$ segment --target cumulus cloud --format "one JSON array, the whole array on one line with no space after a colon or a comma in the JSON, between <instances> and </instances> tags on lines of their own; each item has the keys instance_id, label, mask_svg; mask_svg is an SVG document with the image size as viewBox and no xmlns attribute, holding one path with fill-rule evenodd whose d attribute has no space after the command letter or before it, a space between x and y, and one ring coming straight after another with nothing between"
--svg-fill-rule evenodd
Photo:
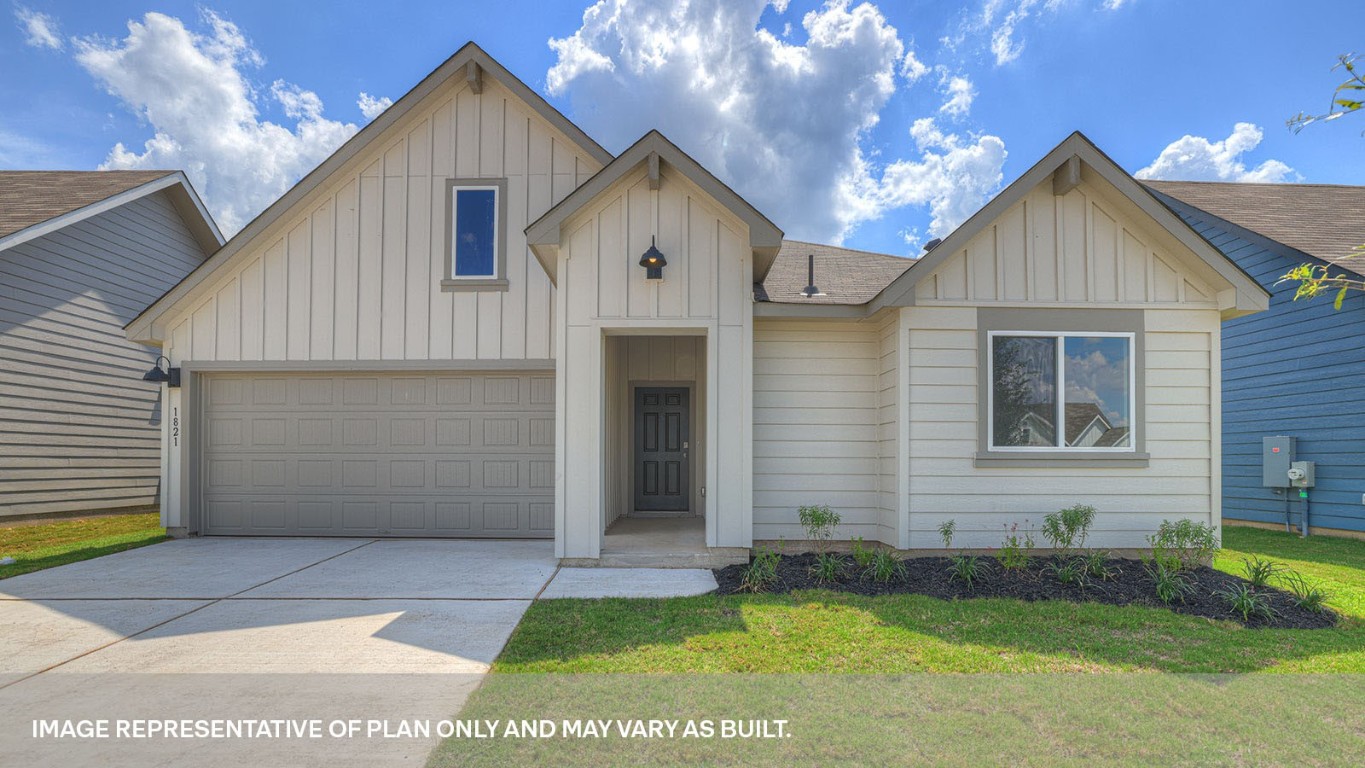
<instances>
[{"instance_id":1,"label":"cumulus cloud","mask_svg":"<svg viewBox=\"0 0 1365 768\"><path fill-rule=\"evenodd\" d=\"M35 11L25 6L19 5L15 7L14 14L20 28L25 33L25 43L31 47L42 48L59 51L65 47L59 32L58 21L51 15Z\"/></svg>"},{"instance_id":2,"label":"cumulus cloud","mask_svg":"<svg viewBox=\"0 0 1365 768\"><path fill-rule=\"evenodd\" d=\"M1186 135L1168 145L1151 164L1138 171L1136 177L1144 179L1176 179L1183 180L1282 183L1296 181L1300 177L1289 165L1271 158L1248 170L1243 157L1258 146L1263 137L1263 130L1252 123L1238 122L1228 137L1219 141L1211 141L1203 137Z\"/></svg>"},{"instance_id":3,"label":"cumulus cloud","mask_svg":"<svg viewBox=\"0 0 1365 768\"><path fill-rule=\"evenodd\" d=\"M976 90L968 77L959 75L946 78L944 88L948 98L940 108L940 112L954 118L960 118L967 115L976 96Z\"/></svg>"},{"instance_id":4,"label":"cumulus cloud","mask_svg":"<svg viewBox=\"0 0 1365 768\"><path fill-rule=\"evenodd\" d=\"M681 4L668 0L599 0L585 11L580 28L567 37L548 41L557 58L545 77L551 95L567 95L576 120L610 147L623 147L656 126L795 237L838 242L858 225L905 204L929 204L939 227L952 223L960 206L951 186L973 191L999 183L998 166L983 179L969 177L979 166L958 160L978 147L975 141L941 135L941 143L920 145L921 156L883 164L867 139L888 99L929 72L874 4L834 0L800 18L806 40L800 45L760 27L759 18L770 4L779 17L786 11L786 2L699 0ZM921 190L911 191L910 175L918 179Z\"/></svg>"},{"instance_id":5,"label":"cumulus cloud","mask_svg":"<svg viewBox=\"0 0 1365 768\"><path fill-rule=\"evenodd\" d=\"M966 136L943 132L932 118L921 118L913 123L910 134L921 154L920 159L896 161L886 167L873 193L879 207L884 210L909 205L928 205L931 217L928 235L944 236L979 209L1002 181L1002 168L1007 154L1003 140L993 135Z\"/></svg>"},{"instance_id":6,"label":"cumulus cloud","mask_svg":"<svg viewBox=\"0 0 1365 768\"><path fill-rule=\"evenodd\" d=\"M91 38L76 40L76 60L112 95L117 97L155 132L138 151L117 143L101 168L180 168L187 172L225 232L235 232L357 131L356 125L324 118L322 100L313 92L283 81L275 81L265 95L256 93L243 71L265 62L236 25L207 10L201 20L207 31L191 32L180 19L153 12L128 23L128 35L120 41ZM260 118L259 103L277 103L293 128Z\"/></svg>"},{"instance_id":7,"label":"cumulus cloud","mask_svg":"<svg viewBox=\"0 0 1365 768\"><path fill-rule=\"evenodd\" d=\"M387 97L376 97L362 91L356 104L367 121L371 121L393 104L393 100Z\"/></svg>"}]
</instances>

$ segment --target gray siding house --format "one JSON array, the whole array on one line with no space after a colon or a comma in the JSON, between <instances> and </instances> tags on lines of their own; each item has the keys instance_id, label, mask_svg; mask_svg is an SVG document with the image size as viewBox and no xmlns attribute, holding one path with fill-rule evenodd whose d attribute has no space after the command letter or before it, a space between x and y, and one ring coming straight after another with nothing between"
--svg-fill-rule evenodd
<instances>
[{"instance_id":1,"label":"gray siding house","mask_svg":"<svg viewBox=\"0 0 1365 768\"><path fill-rule=\"evenodd\" d=\"M150 506L157 500L159 473L160 392L158 385L141 380L157 359L157 352L127 339L122 327L220 247L223 239L183 173L172 171L0 171L0 518Z\"/></svg>"}]
</instances>

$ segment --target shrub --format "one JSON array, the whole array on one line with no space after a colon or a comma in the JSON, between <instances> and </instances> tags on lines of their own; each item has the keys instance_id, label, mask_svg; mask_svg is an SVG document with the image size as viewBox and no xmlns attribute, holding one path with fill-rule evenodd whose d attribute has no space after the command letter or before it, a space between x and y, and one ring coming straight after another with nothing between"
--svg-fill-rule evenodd
<instances>
[{"instance_id":1,"label":"shrub","mask_svg":"<svg viewBox=\"0 0 1365 768\"><path fill-rule=\"evenodd\" d=\"M1086 564L1084 559L1080 558L1059 557L1050 563L1047 568L1060 582L1084 588L1086 581Z\"/></svg>"},{"instance_id":2,"label":"shrub","mask_svg":"<svg viewBox=\"0 0 1365 768\"><path fill-rule=\"evenodd\" d=\"M974 581L980 576L981 566L980 557L971 555L959 554L951 557L951 564L948 570L951 579L963 581L969 589L973 589Z\"/></svg>"},{"instance_id":3,"label":"shrub","mask_svg":"<svg viewBox=\"0 0 1365 768\"><path fill-rule=\"evenodd\" d=\"M1297 606L1315 612L1322 612L1325 608L1325 602L1330 595L1315 582L1311 582L1301 574L1295 571L1287 569L1282 569L1279 575L1279 581L1290 590Z\"/></svg>"},{"instance_id":4,"label":"shrub","mask_svg":"<svg viewBox=\"0 0 1365 768\"><path fill-rule=\"evenodd\" d=\"M945 548L951 548L956 526L955 520L950 519L940 524L938 530Z\"/></svg>"},{"instance_id":5,"label":"shrub","mask_svg":"<svg viewBox=\"0 0 1365 768\"><path fill-rule=\"evenodd\" d=\"M1245 584L1236 584L1215 592L1226 601L1233 612L1241 615L1244 622L1249 621L1251 616L1260 616L1266 618L1272 618L1276 613L1265 596L1256 592Z\"/></svg>"},{"instance_id":6,"label":"shrub","mask_svg":"<svg viewBox=\"0 0 1365 768\"><path fill-rule=\"evenodd\" d=\"M835 529L840 523L842 519L840 514L826 505L801 506L798 510L799 521L806 533L808 540L813 542L818 553L825 553L828 541L832 538Z\"/></svg>"},{"instance_id":7,"label":"shrub","mask_svg":"<svg viewBox=\"0 0 1365 768\"><path fill-rule=\"evenodd\" d=\"M1186 595L1193 591L1193 586L1188 583L1179 568L1171 567L1159 560L1154 560L1149 566L1149 572L1153 579L1157 596L1163 603L1170 604L1178 599L1183 603Z\"/></svg>"},{"instance_id":8,"label":"shrub","mask_svg":"<svg viewBox=\"0 0 1365 768\"><path fill-rule=\"evenodd\" d=\"M1022 538L1018 535L1018 523L1009 526L1009 534L1005 539L997 556L1001 566L1007 570L1023 570L1027 565L1035 545L1031 530L1026 531Z\"/></svg>"},{"instance_id":9,"label":"shrub","mask_svg":"<svg viewBox=\"0 0 1365 768\"><path fill-rule=\"evenodd\" d=\"M1208 525L1187 520L1182 520L1177 522L1163 521L1155 535L1147 537L1152 549L1153 559L1168 569L1191 570L1209 558L1220 546L1213 528Z\"/></svg>"},{"instance_id":10,"label":"shrub","mask_svg":"<svg viewBox=\"0 0 1365 768\"><path fill-rule=\"evenodd\" d=\"M1070 555L1074 549L1083 547L1096 513L1095 507L1087 505L1076 505L1045 516L1042 528L1043 535L1051 544L1053 549L1064 558Z\"/></svg>"},{"instance_id":11,"label":"shrub","mask_svg":"<svg viewBox=\"0 0 1365 768\"><path fill-rule=\"evenodd\" d=\"M897 578L903 579L906 575L906 569L904 565L890 550L877 549L864 572L864 577L877 582L889 582Z\"/></svg>"},{"instance_id":12,"label":"shrub","mask_svg":"<svg viewBox=\"0 0 1365 768\"><path fill-rule=\"evenodd\" d=\"M763 592L777 581L777 570L780 559L779 551L763 546L754 556L752 560L744 569L741 580L741 589L750 592Z\"/></svg>"},{"instance_id":13,"label":"shrub","mask_svg":"<svg viewBox=\"0 0 1365 768\"><path fill-rule=\"evenodd\" d=\"M1083 569L1087 577L1101 581L1106 581L1117 576L1118 570L1108 565L1109 551L1092 551L1083 557Z\"/></svg>"},{"instance_id":14,"label":"shrub","mask_svg":"<svg viewBox=\"0 0 1365 768\"><path fill-rule=\"evenodd\" d=\"M863 537L859 536L852 539L852 556L855 563L858 567L865 569L871 562L877 550L875 547L865 547Z\"/></svg>"},{"instance_id":15,"label":"shrub","mask_svg":"<svg viewBox=\"0 0 1365 768\"><path fill-rule=\"evenodd\" d=\"M1267 586L1271 579L1277 575L1283 570L1283 566L1275 562L1263 559L1258 556L1243 558L1243 565L1247 580L1253 586L1259 588Z\"/></svg>"},{"instance_id":16,"label":"shrub","mask_svg":"<svg viewBox=\"0 0 1365 768\"><path fill-rule=\"evenodd\" d=\"M821 553L816 556L815 564L810 568L810 572L819 582L833 582L838 580L842 574L845 562L837 555L830 553Z\"/></svg>"}]
</instances>

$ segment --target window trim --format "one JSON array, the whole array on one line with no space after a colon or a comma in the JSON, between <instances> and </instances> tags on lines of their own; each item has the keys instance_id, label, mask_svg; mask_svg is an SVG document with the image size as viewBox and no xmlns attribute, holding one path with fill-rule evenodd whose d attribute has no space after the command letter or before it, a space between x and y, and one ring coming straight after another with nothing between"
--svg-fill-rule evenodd
<instances>
[{"instance_id":1,"label":"window trim","mask_svg":"<svg viewBox=\"0 0 1365 768\"><path fill-rule=\"evenodd\" d=\"M440 285L442 292L477 291L507 291L509 286L507 275L507 192L508 182L506 178L446 178L445 217L444 271ZM493 190L495 194L495 209L494 232L495 241L494 270L493 276L456 276L454 272L455 263L454 232L456 222L455 209L457 191L476 189Z\"/></svg>"}]
</instances>

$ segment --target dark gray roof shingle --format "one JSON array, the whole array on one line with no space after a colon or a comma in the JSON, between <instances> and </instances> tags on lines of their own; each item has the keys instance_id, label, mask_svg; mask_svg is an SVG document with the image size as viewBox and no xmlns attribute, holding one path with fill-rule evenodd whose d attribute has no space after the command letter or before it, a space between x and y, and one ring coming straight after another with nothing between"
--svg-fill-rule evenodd
<instances>
[{"instance_id":1,"label":"dark gray roof shingle","mask_svg":"<svg viewBox=\"0 0 1365 768\"><path fill-rule=\"evenodd\" d=\"M867 303L915 262L909 258L792 240L784 240L774 263L761 286L755 286L760 300L776 303L843 305L858 305ZM815 256L815 284L826 295L806 298L801 293L808 283L808 254Z\"/></svg>"},{"instance_id":2,"label":"dark gray roof shingle","mask_svg":"<svg viewBox=\"0 0 1365 768\"><path fill-rule=\"evenodd\" d=\"M169 175L175 171L0 171L0 237L5 237L51 219L107 199L118 194Z\"/></svg>"}]
</instances>

